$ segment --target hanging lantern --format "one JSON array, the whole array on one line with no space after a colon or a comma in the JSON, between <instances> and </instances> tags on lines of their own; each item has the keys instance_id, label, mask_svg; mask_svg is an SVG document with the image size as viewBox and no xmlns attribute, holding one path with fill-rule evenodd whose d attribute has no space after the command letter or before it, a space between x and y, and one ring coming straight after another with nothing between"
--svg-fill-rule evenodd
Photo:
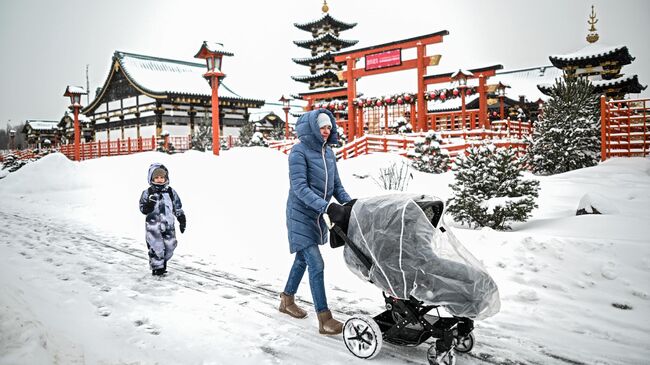
<instances>
[{"instance_id":1,"label":"hanging lantern","mask_svg":"<svg viewBox=\"0 0 650 365\"><path fill-rule=\"evenodd\" d=\"M444 92L439 95L440 100L444 101L447 98L446 93L445 94Z\"/></svg>"},{"instance_id":2,"label":"hanging lantern","mask_svg":"<svg viewBox=\"0 0 650 365\"><path fill-rule=\"evenodd\" d=\"M405 102L404 101L402 97L398 97L397 100L397 104L401 105Z\"/></svg>"},{"instance_id":3,"label":"hanging lantern","mask_svg":"<svg viewBox=\"0 0 650 365\"><path fill-rule=\"evenodd\" d=\"M384 100L386 104L391 104L392 102L392 98L390 97L386 97Z\"/></svg>"},{"instance_id":4,"label":"hanging lantern","mask_svg":"<svg viewBox=\"0 0 650 365\"><path fill-rule=\"evenodd\" d=\"M454 89L452 92L454 97L457 97L459 95L459 91L458 89Z\"/></svg>"},{"instance_id":5,"label":"hanging lantern","mask_svg":"<svg viewBox=\"0 0 650 365\"><path fill-rule=\"evenodd\" d=\"M376 104L374 104L378 107L381 107L383 105L381 100L377 100Z\"/></svg>"},{"instance_id":6,"label":"hanging lantern","mask_svg":"<svg viewBox=\"0 0 650 365\"><path fill-rule=\"evenodd\" d=\"M437 96L438 95L434 92L430 92L432 93L429 93L429 99L431 100L435 100Z\"/></svg>"},{"instance_id":7,"label":"hanging lantern","mask_svg":"<svg viewBox=\"0 0 650 365\"><path fill-rule=\"evenodd\" d=\"M404 94L404 100L408 103L410 102L412 98L410 94L406 94L405 96Z\"/></svg>"}]
</instances>

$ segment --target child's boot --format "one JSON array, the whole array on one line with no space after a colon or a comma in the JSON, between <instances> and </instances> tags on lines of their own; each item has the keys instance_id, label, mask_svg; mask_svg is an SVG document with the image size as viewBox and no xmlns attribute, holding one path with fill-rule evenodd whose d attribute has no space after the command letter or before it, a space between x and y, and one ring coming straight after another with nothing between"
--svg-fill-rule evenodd
<instances>
[{"instance_id":1,"label":"child's boot","mask_svg":"<svg viewBox=\"0 0 650 365\"><path fill-rule=\"evenodd\" d=\"M340 334L342 331L343 324L332 317L331 311L327 310L318 313L319 329L319 334L333 335Z\"/></svg>"},{"instance_id":2,"label":"child's boot","mask_svg":"<svg viewBox=\"0 0 650 365\"><path fill-rule=\"evenodd\" d=\"M295 304L294 300L294 296L289 296L284 293L280 293L281 302L279 308L279 312L285 313L295 318L303 318L307 316L307 312L302 309L297 305Z\"/></svg>"}]
</instances>

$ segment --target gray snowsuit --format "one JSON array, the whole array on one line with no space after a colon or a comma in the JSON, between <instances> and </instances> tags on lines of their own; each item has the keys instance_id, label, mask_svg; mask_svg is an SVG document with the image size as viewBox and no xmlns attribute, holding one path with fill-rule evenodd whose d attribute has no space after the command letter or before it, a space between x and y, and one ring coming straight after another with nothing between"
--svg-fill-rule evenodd
<instances>
[{"instance_id":1,"label":"gray snowsuit","mask_svg":"<svg viewBox=\"0 0 650 365\"><path fill-rule=\"evenodd\" d=\"M172 256L177 245L177 241L175 235L175 218L184 214L181 201L176 191L169 186L169 173L165 166L159 163L154 163L149 167L148 176L148 182L151 186L142 192L139 202L139 207L141 212L146 215L146 240L148 252L151 270L165 268L167 262ZM167 171L167 182L163 185L159 185L153 184L153 171L157 168L161 168ZM153 195L157 195L157 201L153 202L149 198ZM149 210L153 203L153 210Z\"/></svg>"}]
</instances>

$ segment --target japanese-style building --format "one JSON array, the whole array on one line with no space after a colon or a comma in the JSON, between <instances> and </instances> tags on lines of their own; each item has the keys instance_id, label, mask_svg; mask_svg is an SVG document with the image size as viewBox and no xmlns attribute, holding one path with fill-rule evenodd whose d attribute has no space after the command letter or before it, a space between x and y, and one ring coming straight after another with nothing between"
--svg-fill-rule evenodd
<instances>
[{"instance_id":1,"label":"japanese-style building","mask_svg":"<svg viewBox=\"0 0 650 365\"><path fill-rule=\"evenodd\" d=\"M285 122L283 118L277 115L272 111L271 111L259 120L254 122L255 124L255 130L262 133L266 135L277 129L284 128Z\"/></svg>"},{"instance_id":2,"label":"japanese-style building","mask_svg":"<svg viewBox=\"0 0 650 365\"><path fill-rule=\"evenodd\" d=\"M171 136L191 136L197 123L211 123L211 87L203 75L207 72L205 64L156 57L116 51L113 56L111 69L105 83L97 92L94 99L82 111L90 120L94 130L96 140L110 140L153 136L160 137L164 129ZM221 136L238 135L240 127L249 120L249 108L260 108L265 101L241 96L233 91L222 81L219 85L219 114Z\"/></svg>"},{"instance_id":3,"label":"japanese-style building","mask_svg":"<svg viewBox=\"0 0 650 365\"><path fill-rule=\"evenodd\" d=\"M356 26L356 23L346 23L336 19L329 14L329 8L325 0L322 9L324 15L316 20L305 23L294 23L294 26L301 30L311 33L312 39L293 42L298 46L307 49L311 51L311 56L306 58L293 58L292 60L297 64L309 67L309 75L299 76L292 76L292 80L308 84L310 92L304 93L306 94L339 88L343 89L346 83L345 80L339 78L339 74L343 69L345 62L334 62L334 53L354 45L359 41L355 40L347 40L339 38L340 33ZM302 93L296 98L300 98L304 95Z\"/></svg>"},{"instance_id":4,"label":"japanese-style building","mask_svg":"<svg viewBox=\"0 0 650 365\"><path fill-rule=\"evenodd\" d=\"M22 133L25 134L27 144L29 148L38 148L58 146L61 142L61 135L57 121L41 120L26 120Z\"/></svg>"},{"instance_id":5,"label":"japanese-style building","mask_svg":"<svg viewBox=\"0 0 650 365\"><path fill-rule=\"evenodd\" d=\"M74 143L74 115L66 111L57 126L59 129L61 136L62 143ZM81 142L86 143L93 142L95 138L95 133L90 119L83 114L79 114L78 119L81 130Z\"/></svg>"},{"instance_id":6,"label":"japanese-style building","mask_svg":"<svg viewBox=\"0 0 650 365\"><path fill-rule=\"evenodd\" d=\"M626 75L621 72L623 67L632 63L635 58L631 56L627 47L623 45L615 46L608 46L597 43L599 36L596 32L595 24L598 20L593 7L588 23L591 27L586 39L589 44L579 51L563 55L554 55L549 57L552 65L562 70L566 79L573 79L579 77L585 77L591 82L597 94L604 95L609 99L624 99L625 95L632 93L639 93L647 87L640 84L637 75ZM543 84L538 86L541 91L548 95L553 84Z\"/></svg>"}]
</instances>

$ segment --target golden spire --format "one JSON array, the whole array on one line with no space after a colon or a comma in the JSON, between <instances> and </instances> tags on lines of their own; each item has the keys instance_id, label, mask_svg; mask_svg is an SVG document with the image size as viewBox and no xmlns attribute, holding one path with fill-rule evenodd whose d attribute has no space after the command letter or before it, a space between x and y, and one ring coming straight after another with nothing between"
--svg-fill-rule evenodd
<instances>
[{"instance_id":1,"label":"golden spire","mask_svg":"<svg viewBox=\"0 0 650 365\"><path fill-rule=\"evenodd\" d=\"M594 43L599 40L599 36L596 32L595 24L599 21L596 18L596 14L594 10L594 6L592 4L592 9L591 13L589 17L588 23L590 26L589 32L591 32L587 35L586 40L590 43Z\"/></svg>"},{"instance_id":2,"label":"golden spire","mask_svg":"<svg viewBox=\"0 0 650 365\"><path fill-rule=\"evenodd\" d=\"M322 10L325 14L326 13L329 11L329 6L328 8L327 1L325 0L324 1L322 8Z\"/></svg>"}]
</instances>

